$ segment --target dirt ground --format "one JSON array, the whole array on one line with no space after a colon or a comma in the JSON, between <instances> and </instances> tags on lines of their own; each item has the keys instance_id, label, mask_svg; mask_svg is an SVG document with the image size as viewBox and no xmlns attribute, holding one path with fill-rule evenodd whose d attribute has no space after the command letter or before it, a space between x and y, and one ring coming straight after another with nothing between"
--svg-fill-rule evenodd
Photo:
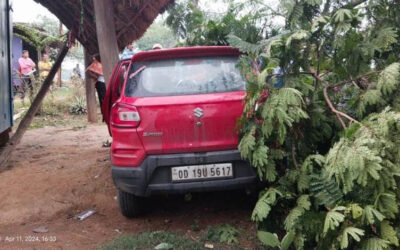
<instances>
[{"instance_id":1,"label":"dirt ground","mask_svg":"<svg viewBox=\"0 0 400 250\"><path fill-rule=\"evenodd\" d=\"M152 198L148 213L140 219L127 219L120 215L116 199L116 190L111 180L110 171L109 148L103 148L101 144L109 138L105 125L91 125L80 129L64 127L47 127L28 131L12 156L9 169L0 173L0 249L95 249L114 238L127 233L136 233L159 230L174 231L179 230L196 238L196 232L190 231L194 222L204 229L209 225L228 223L254 235L254 225L249 219L253 205L245 195L240 192L212 193L194 195L192 201L185 201L182 196ZM75 220L73 216L88 209L94 209L98 212L84 221ZM43 225L49 230L45 233L34 233L33 229Z\"/></svg>"}]
</instances>

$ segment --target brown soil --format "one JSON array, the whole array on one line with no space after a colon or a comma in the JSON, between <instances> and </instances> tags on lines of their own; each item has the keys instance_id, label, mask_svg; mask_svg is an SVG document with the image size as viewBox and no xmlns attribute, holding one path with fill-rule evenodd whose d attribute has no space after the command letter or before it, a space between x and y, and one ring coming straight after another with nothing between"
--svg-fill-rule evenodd
<instances>
[{"instance_id":1,"label":"brown soil","mask_svg":"<svg viewBox=\"0 0 400 250\"><path fill-rule=\"evenodd\" d=\"M228 223L254 235L254 224L249 221L252 205L249 198L239 192L211 193L194 195L190 202L184 201L183 196L152 198L148 213L140 219L125 219L119 212L116 197L116 190L112 182L110 174L109 148L103 148L101 143L109 139L106 127L91 125L83 129L61 128L47 127L28 131L12 156L9 169L0 173L0 249L95 249L114 238L126 233L137 233L156 230L181 231L196 237L198 233L191 232L191 225L196 221L202 230L209 225ZM88 209L94 209L98 212L84 221L75 220L73 216ZM35 233L31 230L43 225L48 228L48 233Z\"/></svg>"}]
</instances>

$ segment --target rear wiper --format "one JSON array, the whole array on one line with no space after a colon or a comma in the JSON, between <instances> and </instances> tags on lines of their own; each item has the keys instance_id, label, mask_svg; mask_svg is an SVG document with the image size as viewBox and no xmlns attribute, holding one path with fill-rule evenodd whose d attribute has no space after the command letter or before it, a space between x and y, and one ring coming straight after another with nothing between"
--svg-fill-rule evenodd
<instances>
[{"instance_id":1,"label":"rear wiper","mask_svg":"<svg viewBox=\"0 0 400 250\"><path fill-rule=\"evenodd\" d=\"M131 79L137 75L145 69L146 69L146 66L145 65L141 67L136 71L129 75L129 79Z\"/></svg>"}]
</instances>

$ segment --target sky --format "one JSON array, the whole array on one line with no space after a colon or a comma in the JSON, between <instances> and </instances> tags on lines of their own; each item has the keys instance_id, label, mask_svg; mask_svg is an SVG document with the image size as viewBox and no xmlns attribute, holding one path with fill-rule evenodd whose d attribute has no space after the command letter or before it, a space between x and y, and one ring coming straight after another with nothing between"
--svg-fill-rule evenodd
<instances>
[{"instance_id":1,"label":"sky","mask_svg":"<svg viewBox=\"0 0 400 250\"><path fill-rule=\"evenodd\" d=\"M44 7L32 0L12 0L13 10L13 22L33 22L38 15L43 15L55 18L56 20L56 17ZM225 10L224 6L225 4L221 1L215 4L215 1L205 0L201 0L202 7L208 8L212 11L219 12Z\"/></svg>"},{"instance_id":2,"label":"sky","mask_svg":"<svg viewBox=\"0 0 400 250\"><path fill-rule=\"evenodd\" d=\"M33 22L38 15L43 15L55 18L57 18L53 15L45 8L41 5L37 3L32 0L12 0L13 10L13 18L14 22ZM222 12L226 10L226 3L222 0L200 0L200 5L205 9L212 12ZM268 3L272 3L270 4L275 5L280 2L276 0L264 0Z\"/></svg>"},{"instance_id":3,"label":"sky","mask_svg":"<svg viewBox=\"0 0 400 250\"><path fill-rule=\"evenodd\" d=\"M41 5L37 3L32 0L12 0L13 17L13 21L16 22L33 22L38 15L43 15L55 18L56 19L57 18L53 15L45 8Z\"/></svg>"}]
</instances>

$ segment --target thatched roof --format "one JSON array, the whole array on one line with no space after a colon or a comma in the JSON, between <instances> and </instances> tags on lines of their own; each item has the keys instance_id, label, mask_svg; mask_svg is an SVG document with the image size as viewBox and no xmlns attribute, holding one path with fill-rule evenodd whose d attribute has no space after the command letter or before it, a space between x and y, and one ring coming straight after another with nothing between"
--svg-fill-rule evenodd
<instances>
[{"instance_id":1,"label":"thatched roof","mask_svg":"<svg viewBox=\"0 0 400 250\"><path fill-rule=\"evenodd\" d=\"M157 16L158 14L163 12L167 6L175 0L113 0L114 4L114 18L116 29L119 49L121 49L131 42L141 37ZM98 45L97 41L95 20L94 13L93 0L64 0L60 1L50 0L34 0L41 4L56 16L69 30L74 30L78 40L91 54L98 52Z\"/></svg>"}]
</instances>

